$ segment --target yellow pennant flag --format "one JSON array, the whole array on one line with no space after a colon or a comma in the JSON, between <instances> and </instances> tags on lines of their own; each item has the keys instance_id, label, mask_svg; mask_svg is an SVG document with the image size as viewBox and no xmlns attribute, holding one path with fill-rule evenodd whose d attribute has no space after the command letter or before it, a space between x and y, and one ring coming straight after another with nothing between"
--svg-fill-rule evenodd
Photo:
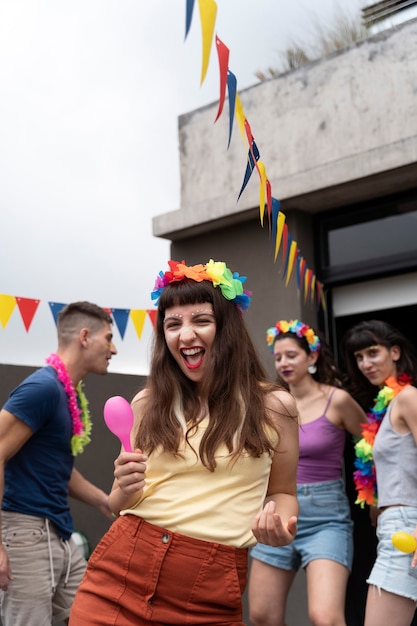
<instances>
[{"instance_id":1,"label":"yellow pennant flag","mask_svg":"<svg viewBox=\"0 0 417 626\"><path fill-rule=\"evenodd\" d=\"M259 160L257 163L257 167L260 179L260 194L259 198L260 200L260 220L262 227L263 225L265 207L266 183L267 176L266 178L266 170L265 166L263 162Z\"/></svg>"},{"instance_id":2,"label":"yellow pennant flag","mask_svg":"<svg viewBox=\"0 0 417 626\"><path fill-rule=\"evenodd\" d=\"M213 37L217 11L217 3L213 0L199 0L199 7L202 35L202 69L200 86L203 84L208 68Z\"/></svg>"},{"instance_id":3,"label":"yellow pennant flag","mask_svg":"<svg viewBox=\"0 0 417 626\"><path fill-rule=\"evenodd\" d=\"M144 310L130 309L130 316L139 340L142 334L147 312Z\"/></svg>"},{"instance_id":4,"label":"yellow pennant flag","mask_svg":"<svg viewBox=\"0 0 417 626\"><path fill-rule=\"evenodd\" d=\"M310 282L311 280L312 270L309 268L307 268L305 273L304 282L304 302L306 302L308 294Z\"/></svg>"},{"instance_id":5,"label":"yellow pennant flag","mask_svg":"<svg viewBox=\"0 0 417 626\"><path fill-rule=\"evenodd\" d=\"M286 281L285 285L287 286L289 282L292 272L296 255L297 249L297 245L294 239L291 243L289 254L289 258L287 270Z\"/></svg>"},{"instance_id":6,"label":"yellow pennant flag","mask_svg":"<svg viewBox=\"0 0 417 626\"><path fill-rule=\"evenodd\" d=\"M236 94L235 113L237 119L241 134L243 142L246 148L247 142L245 127L245 122L246 116L244 112L243 106L240 99L239 94Z\"/></svg>"},{"instance_id":7,"label":"yellow pennant flag","mask_svg":"<svg viewBox=\"0 0 417 626\"><path fill-rule=\"evenodd\" d=\"M14 309L16 306L16 298L13 296L2 294L0 294L0 322L3 328L7 326Z\"/></svg>"},{"instance_id":8,"label":"yellow pennant flag","mask_svg":"<svg viewBox=\"0 0 417 626\"><path fill-rule=\"evenodd\" d=\"M311 295L310 294L311 301L314 301L315 288L316 282L316 278L315 274L313 274L311 283L311 287L310 291Z\"/></svg>"},{"instance_id":9,"label":"yellow pennant flag","mask_svg":"<svg viewBox=\"0 0 417 626\"><path fill-rule=\"evenodd\" d=\"M277 230L276 234L275 247L274 261L275 263L279 252L279 251L282 239L283 231L286 217L284 213L280 211L279 210L277 221Z\"/></svg>"}]
</instances>

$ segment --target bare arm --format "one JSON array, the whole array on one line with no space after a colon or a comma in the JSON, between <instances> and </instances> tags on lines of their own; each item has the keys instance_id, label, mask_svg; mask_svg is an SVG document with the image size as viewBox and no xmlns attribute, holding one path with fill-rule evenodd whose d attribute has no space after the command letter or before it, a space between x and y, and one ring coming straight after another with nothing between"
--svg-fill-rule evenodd
<instances>
[{"instance_id":1,"label":"bare arm","mask_svg":"<svg viewBox=\"0 0 417 626\"><path fill-rule=\"evenodd\" d=\"M110 509L108 500L109 496L102 490L89 481L75 468L73 468L68 487L70 496L78 500L96 508L104 515L110 519L113 517Z\"/></svg>"},{"instance_id":2,"label":"bare arm","mask_svg":"<svg viewBox=\"0 0 417 626\"><path fill-rule=\"evenodd\" d=\"M274 546L286 545L292 541L296 533L298 509L296 482L296 475L299 451L298 442L298 425L297 420L289 416L295 416L297 412L294 399L289 393L283 391L270 394L269 402L271 415L279 427L280 440L272 461L265 508L255 517L252 530L257 540L262 543Z\"/></svg>"},{"instance_id":3,"label":"bare arm","mask_svg":"<svg viewBox=\"0 0 417 626\"><path fill-rule=\"evenodd\" d=\"M349 432L353 436L357 438L361 437L362 430L361 425L367 422L367 418L366 414L360 406L348 392L342 389L337 389L335 392L333 401L334 409L334 413L337 425Z\"/></svg>"},{"instance_id":4,"label":"bare arm","mask_svg":"<svg viewBox=\"0 0 417 626\"><path fill-rule=\"evenodd\" d=\"M392 408L391 419L394 428L397 432L402 433L411 432L417 447L417 388L410 386L400 392L395 401ZM417 549L414 553L412 560L412 567L417 567ZM417 540L417 526L414 530L413 535ZM416 467L414 471L417 471Z\"/></svg>"},{"instance_id":5,"label":"bare arm","mask_svg":"<svg viewBox=\"0 0 417 626\"><path fill-rule=\"evenodd\" d=\"M9 459L13 457L33 434L33 431L22 421L6 410L2 409L0 412L0 510L4 492L4 471L6 463ZM8 583L12 578L12 574L7 553L2 543L0 543L0 589L7 591Z\"/></svg>"}]
</instances>

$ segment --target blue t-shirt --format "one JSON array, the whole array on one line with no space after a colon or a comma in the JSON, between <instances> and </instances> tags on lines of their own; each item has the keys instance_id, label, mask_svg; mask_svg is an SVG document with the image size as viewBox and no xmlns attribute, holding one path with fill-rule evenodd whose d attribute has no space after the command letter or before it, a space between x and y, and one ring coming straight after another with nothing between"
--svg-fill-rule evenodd
<instances>
[{"instance_id":1,"label":"blue t-shirt","mask_svg":"<svg viewBox=\"0 0 417 626\"><path fill-rule=\"evenodd\" d=\"M62 383L58 380L56 370L49 365L36 371L13 390L3 408L32 428L33 434L17 453L5 465L5 482L2 509L45 518L51 521L60 536L65 539L69 538L73 531L73 523L68 502L68 484L74 464L74 458L71 451L72 423L65 391Z\"/></svg>"}]
</instances>

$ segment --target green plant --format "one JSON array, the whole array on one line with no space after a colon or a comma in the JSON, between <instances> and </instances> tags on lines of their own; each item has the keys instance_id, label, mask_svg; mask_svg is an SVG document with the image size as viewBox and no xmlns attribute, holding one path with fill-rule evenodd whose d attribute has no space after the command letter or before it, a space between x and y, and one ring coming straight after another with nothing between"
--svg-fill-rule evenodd
<instances>
[{"instance_id":1,"label":"green plant","mask_svg":"<svg viewBox=\"0 0 417 626\"><path fill-rule=\"evenodd\" d=\"M316 17L311 20L312 26L312 34L310 43L304 43L294 40L286 50L280 52L280 61L277 67L268 67L265 71L259 70L254 75L261 81L277 77L287 72L298 68L312 61L325 57L334 52L345 48L367 37L369 32L362 22L360 15L351 15L339 6L333 20L327 24L322 24Z\"/></svg>"}]
</instances>

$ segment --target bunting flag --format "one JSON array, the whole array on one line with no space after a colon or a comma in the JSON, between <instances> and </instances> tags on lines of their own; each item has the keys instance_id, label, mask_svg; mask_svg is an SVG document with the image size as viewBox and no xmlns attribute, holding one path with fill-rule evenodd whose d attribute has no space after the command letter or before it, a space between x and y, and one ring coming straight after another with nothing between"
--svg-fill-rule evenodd
<instances>
[{"instance_id":1,"label":"bunting flag","mask_svg":"<svg viewBox=\"0 0 417 626\"><path fill-rule=\"evenodd\" d=\"M248 153L248 160L245 173L244 178L240 192L237 199L238 201L245 188L248 182L255 167L255 163L259 160L260 155L257 147L254 141L252 146Z\"/></svg>"},{"instance_id":2,"label":"bunting flag","mask_svg":"<svg viewBox=\"0 0 417 626\"><path fill-rule=\"evenodd\" d=\"M209 63L211 49L214 31L217 12L217 3L213 0L199 0L199 8L201 25L202 39L202 66L200 84L201 86L205 79Z\"/></svg>"},{"instance_id":3,"label":"bunting flag","mask_svg":"<svg viewBox=\"0 0 417 626\"><path fill-rule=\"evenodd\" d=\"M216 35L216 45L218 56L219 65L220 83L220 93L218 110L216 115L215 122L218 120L222 113L226 94L226 89L228 80L229 50L223 43Z\"/></svg>"},{"instance_id":4,"label":"bunting flag","mask_svg":"<svg viewBox=\"0 0 417 626\"><path fill-rule=\"evenodd\" d=\"M16 299L12 296L4 294L0 294L0 323L4 329L7 325L16 305Z\"/></svg>"},{"instance_id":5,"label":"bunting flag","mask_svg":"<svg viewBox=\"0 0 417 626\"><path fill-rule=\"evenodd\" d=\"M9 322L15 309L19 311L22 320L26 331L28 333L39 307L41 300L8 295L4 294L0 294L0 323L4 330ZM141 338L146 318L148 317L153 327L155 326L157 309L147 310L114 308L102 307L112 318L120 334L122 340L124 339L129 320L131 321L139 341ZM66 303L52 302L48 302L49 307L56 327L58 320L59 312L66 306Z\"/></svg>"},{"instance_id":6,"label":"bunting flag","mask_svg":"<svg viewBox=\"0 0 417 626\"><path fill-rule=\"evenodd\" d=\"M185 39L187 38L191 24L192 20L194 5L194 0L186 0L186 22L185 35Z\"/></svg>"},{"instance_id":7,"label":"bunting flag","mask_svg":"<svg viewBox=\"0 0 417 626\"><path fill-rule=\"evenodd\" d=\"M146 312L147 311L143 310L134 309L130 311L130 317L134 326L138 339L141 339L143 329L146 317Z\"/></svg>"},{"instance_id":8,"label":"bunting flag","mask_svg":"<svg viewBox=\"0 0 417 626\"><path fill-rule=\"evenodd\" d=\"M153 327L155 327L156 323L156 319L157 311L156 309L150 309L152 310L147 310L148 315L151 321Z\"/></svg>"},{"instance_id":9,"label":"bunting flag","mask_svg":"<svg viewBox=\"0 0 417 626\"><path fill-rule=\"evenodd\" d=\"M66 305L62 303L49 302L50 310L51 310L56 326L58 319L58 315L61 309Z\"/></svg>"},{"instance_id":10,"label":"bunting flag","mask_svg":"<svg viewBox=\"0 0 417 626\"><path fill-rule=\"evenodd\" d=\"M292 240L291 245L289 250L288 261L287 272L285 284L287 287L291 277L294 266L295 260L298 253L298 251L297 244L295 240Z\"/></svg>"},{"instance_id":11,"label":"bunting flag","mask_svg":"<svg viewBox=\"0 0 417 626\"><path fill-rule=\"evenodd\" d=\"M236 99L237 95L236 89L237 85L237 80L235 75L230 71L228 71L227 78L227 86L229 98L229 135L228 139L227 148L229 148L232 134L234 118L235 111L237 111L237 103Z\"/></svg>"},{"instance_id":12,"label":"bunting flag","mask_svg":"<svg viewBox=\"0 0 417 626\"><path fill-rule=\"evenodd\" d=\"M40 300L27 298L17 297L16 302L20 312L27 333L29 330L35 314L39 305Z\"/></svg>"},{"instance_id":13,"label":"bunting flag","mask_svg":"<svg viewBox=\"0 0 417 626\"><path fill-rule=\"evenodd\" d=\"M118 329L122 340L123 340L125 333L129 317L130 311L129 309L120 309L112 308L111 313Z\"/></svg>"},{"instance_id":14,"label":"bunting flag","mask_svg":"<svg viewBox=\"0 0 417 626\"><path fill-rule=\"evenodd\" d=\"M264 224L265 205L267 209L269 231L274 245L274 262L276 262L282 242L282 256L281 269L287 287L295 267L297 284L299 291L303 291L305 300L314 301L324 307L325 302L323 285L319 282L311 269L307 267L298 247L288 231L285 215L279 209L279 200L273 197L271 185L250 125L243 108L237 88L237 79L229 66L230 50L216 34L215 38L218 59L220 83L219 96L219 102L215 122L219 119L222 114L227 90L229 102L229 123L227 149L230 145L235 118L237 120L244 144L248 154L245 172L242 185L237 198L239 200L249 181L253 171L256 167L259 177L259 201L260 221L262 228ZM209 63L217 13L217 3L213 0L199 0L199 5L202 39L202 56L201 85L204 81ZM194 0L186 0L186 38L190 29L194 5Z\"/></svg>"}]
</instances>

